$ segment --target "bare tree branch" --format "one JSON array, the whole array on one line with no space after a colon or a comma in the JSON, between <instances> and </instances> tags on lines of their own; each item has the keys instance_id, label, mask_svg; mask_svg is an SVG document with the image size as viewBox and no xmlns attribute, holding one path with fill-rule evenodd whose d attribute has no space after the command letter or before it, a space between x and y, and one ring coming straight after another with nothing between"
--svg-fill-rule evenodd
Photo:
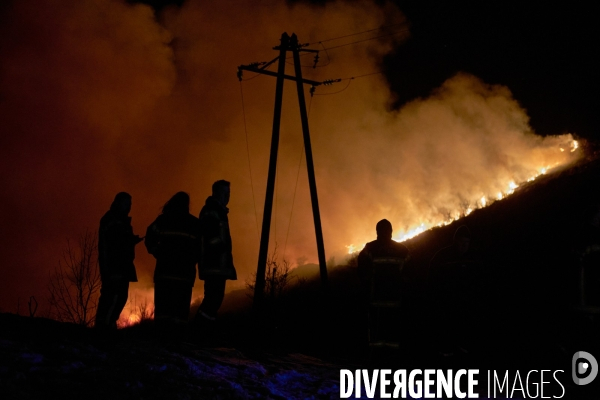
<instances>
[{"instance_id":1,"label":"bare tree branch","mask_svg":"<svg viewBox=\"0 0 600 400\"><path fill-rule=\"evenodd\" d=\"M87 326L91 326L93 322L97 305L98 296L101 285L97 256L97 235L87 230L79 237L76 249L68 239L62 258L50 277L49 287L49 301L53 317L58 320Z\"/></svg>"}]
</instances>

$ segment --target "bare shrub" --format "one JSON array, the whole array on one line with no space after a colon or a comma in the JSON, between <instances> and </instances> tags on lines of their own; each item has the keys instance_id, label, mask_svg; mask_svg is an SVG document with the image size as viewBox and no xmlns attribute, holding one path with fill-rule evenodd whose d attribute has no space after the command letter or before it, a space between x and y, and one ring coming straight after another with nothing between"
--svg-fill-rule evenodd
<instances>
[{"instance_id":1,"label":"bare shrub","mask_svg":"<svg viewBox=\"0 0 600 400\"><path fill-rule=\"evenodd\" d=\"M289 276L290 270L290 263L285 258L281 262L278 260L277 249L277 245L275 245L273 252L268 256L266 265L264 297L273 300L277 298L288 289L292 281L291 277ZM252 292L254 291L256 282L256 273L253 273L250 278L246 282L246 287Z\"/></svg>"},{"instance_id":2,"label":"bare shrub","mask_svg":"<svg viewBox=\"0 0 600 400\"><path fill-rule=\"evenodd\" d=\"M59 321L68 322L86 326L92 326L94 319L101 282L98 264L97 241L97 234L86 231L79 238L75 246L68 240L61 259L50 276L49 291L49 301L52 317Z\"/></svg>"}]
</instances>

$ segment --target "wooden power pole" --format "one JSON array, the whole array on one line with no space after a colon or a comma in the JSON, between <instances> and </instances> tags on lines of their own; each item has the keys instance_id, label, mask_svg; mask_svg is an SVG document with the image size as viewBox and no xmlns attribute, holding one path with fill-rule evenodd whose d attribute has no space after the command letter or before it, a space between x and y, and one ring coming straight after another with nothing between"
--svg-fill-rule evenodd
<instances>
[{"instance_id":1,"label":"wooden power pole","mask_svg":"<svg viewBox=\"0 0 600 400\"><path fill-rule=\"evenodd\" d=\"M300 108L300 112L308 175L311 200L317 245L320 273L321 279L324 289L328 291L328 280L325 254L313 160L304 90L304 84L309 84L313 86L318 86L325 83L301 78L302 74L299 53L303 51L316 52L316 50L303 49L298 42L297 36L293 33L291 37L286 33L282 33L280 45L273 49L280 51L278 57L260 67L256 64L240 66L238 75L241 80L241 71L245 70L277 77L276 86L273 125L268 174L259 253L254 296L254 306L259 308L264 297L266 264L268 256L268 249L277 163L284 79L296 81ZM296 76L285 75L286 56L288 51L292 51ZM278 69L277 73L265 69L276 61L278 62Z\"/></svg>"}]
</instances>

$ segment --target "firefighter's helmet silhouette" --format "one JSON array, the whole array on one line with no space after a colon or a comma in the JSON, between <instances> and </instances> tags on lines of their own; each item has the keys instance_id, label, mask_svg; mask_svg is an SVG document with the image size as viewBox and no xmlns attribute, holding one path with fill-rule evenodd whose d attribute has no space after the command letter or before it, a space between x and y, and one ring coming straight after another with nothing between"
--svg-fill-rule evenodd
<instances>
[{"instance_id":1,"label":"firefighter's helmet silhouette","mask_svg":"<svg viewBox=\"0 0 600 400\"><path fill-rule=\"evenodd\" d=\"M102 286L96 314L95 324L96 328L109 328L116 329L116 323L127 301L130 282L137 282L136 270L134 265L135 251L135 245L142 240L138 235L134 235L129 214L132 203L131 196L125 192L121 192L116 195L109 209L100 220L98 240L98 249L99 263Z\"/></svg>"},{"instance_id":2,"label":"firefighter's helmet silhouette","mask_svg":"<svg viewBox=\"0 0 600 400\"><path fill-rule=\"evenodd\" d=\"M189 213L190 198L186 192L177 192L163 207L162 212L147 229L145 244L148 250L156 259L156 266L154 274L155 292L155 322L160 325L180 325L187 322L189 316L192 293L196 272L196 265L199 255L199 241L200 235L198 219Z\"/></svg>"},{"instance_id":3,"label":"firefighter's helmet silhouette","mask_svg":"<svg viewBox=\"0 0 600 400\"><path fill-rule=\"evenodd\" d=\"M212 186L212 195L208 197L199 215L201 230L201 252L198 270L200 280L204 280L204 298L198 310L195 320L197 324L210 324L215 319L224 297L226 280L236 280L237 276L233 261L232 250L232 242L229 227L228 214L229 210L227 206L230 198L230 182L223 180L218 180Z\"/></svg>"},{"instance_id":4,"label":"firefighter's helmet silhouette","mask_svg":"<svg viewBox=\"0 0 600 400\"><path fill-rule=\"evenodd\" d=\"M409 251L405 246L392 240L392 224L384 218L376 224L377 240L367 243L358 256L358 268L359 276L366 288L368 300L369 336L369 346L374 347L399 347L401 323L402 278L401 274L405 263L409 257Z\"/></svg>"}]
</instances>

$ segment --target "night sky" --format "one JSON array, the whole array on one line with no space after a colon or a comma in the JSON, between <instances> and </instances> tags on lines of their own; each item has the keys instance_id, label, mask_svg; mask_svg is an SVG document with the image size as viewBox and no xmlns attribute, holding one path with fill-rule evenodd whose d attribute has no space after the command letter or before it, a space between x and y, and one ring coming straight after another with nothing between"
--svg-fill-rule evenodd
<instances>
[{"instance_id":1,"label":"night sky","mask_svg":"<svg viewBox=\"0 0 600 400\"><path fill-rule=\"evenodd\" d=\"M236 263L241 279L229 287L238 289L256 266L258 242L257 222L262 217L275 80L265 77L243 82L252 176L250 180L236 67L255 61L267 61L276 56L272 49L283 31L298 33L301 41L316 42L392 24L399 34L330 51L328 68L306 69L306 76L316 79L343 78L383 71L379 74L354 80L342 94L313 98L311 126L327 256L343 254L345 245L359 245L373 238L376 220L389 217L398 233L455 213L457 208L504 190L510 181L524 181L541 167L569 161L557 152L570 143L566 133L588 140L599 140L597 102L598 85L596 56L599 29L592 9L572 1L559 7L521 2L371 1L325 2L235 1L228 5L197 1L177 1L66 0L29 3L8 0L0 5L0 89L2 217L0 224L0 271L3 275L0 297L0 310L14 312L18 301L24 304L31 294L43 300L49 274L57 264L67 239L74 240L86 229L93 231L117 192L124 190L132 193L134 233L142 234L167 199L180 189L191 193L193 214L198 214L213 181L224 178L232 181L231 223ZM293 86L286 86L280 165L274 234L280 251L286 250L293 264L317 261L304 168L295 191L301 144L299 121ZM140 244L136 260L140 282L133 290L140 296L151 295L153 261ZM334 88L319 88L318 94L333 93L345 87L344 81ZM328 47L370 37L364 35L329 43ZM201 295L201 285L196 285L195 296Z\"/></svg>"},{"instance_id":2,"label":"night sky","mask_svg":"<svg viewBox=\"0 0 600 400\"><path fill-rule=\"evenodd\" d=\"M507 85L531 117L531 125L537 133L542 135L572 132L587 138L599 138L598 126L597 95L600 86L598 80L597 40L600 36L600 29L595 19L592 6L583 2L569 2L557 6L539 2L499 1L471 2L415 1L397 1L398 5L411 23L411 40L387 57L385 67L392 87L398 95L398 105L428 93L456 71L470 72L487 82Z\"/></svg>"}]
</instances>

